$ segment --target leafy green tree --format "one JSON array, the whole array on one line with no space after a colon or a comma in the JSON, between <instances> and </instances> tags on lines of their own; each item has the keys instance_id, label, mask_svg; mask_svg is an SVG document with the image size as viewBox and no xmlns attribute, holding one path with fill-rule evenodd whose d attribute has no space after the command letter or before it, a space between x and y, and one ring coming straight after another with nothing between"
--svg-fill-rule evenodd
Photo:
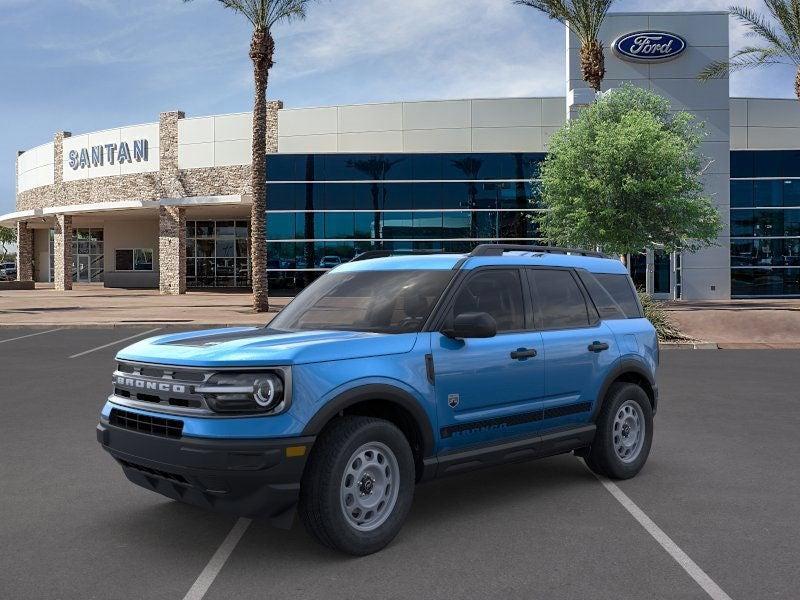
<instances>
[{"instance_id":1,"label":"leafy green tree","mask_svg":"<svg viewBox=\"0 0 800 600\"><path fill-rule=\"evenodd\" d=\"M796 68L795 93L800 100L800 0L765 0L769 18L748 7L734 6L729 9L731 14L744 24L747 30L747 36L758 39L759 45L749 45L736 51L727 61L716 61L707 66L699 75L700 80L723 77L732 71L761 67L774 64L791 64Z\"/></svg>"},{"instance_id":2,"label":"leafy green tree","mask_svg":"<svg viewBox=\"0 0 800 600\"><path fill-rule=\"evenodd\" d=\"M266 193L266 168L265 161L267 124L266 111L266 96L269 71L274 64L275 43L272 34L272 29L277 23L305 18L307 6L314 0L218 0L224 7L235 11L247 19L253 28L249 54L253 64L255 93L253 117L252 166L252 186L251 229L253 233L251 243L251 262L254 310L261 312L269 310L267 272L267 257L265 227L267 202Z\"/></svg>"},{"instance_id":3,"label":"leafy green tree","mask_svg":"<svg viewBox=\"0 0 800 600\"><path fill-rule=\"evenodd\" d=\"M603 44L598 38L601 26L614 0L514 0L514 4L532 7L544 13L549 17L567 26L581 42L580 55L580 62L582 77L596 93L600 91L602 81L605 75Z\"/></svg>"},{"instance_id":4,"label":"leafy green tree","mask_svg":"<svg viewBox=\"0 0 800 600\"><path fill-rule=\"evenodd\" d=\"M9 253L8 250L8 246L16 242L16 232L14 229L0 226L0 250L2 253L0 256L0 262L6 261Z\"/></svg>"},{"instance_id":5,"label":"leafy green tree","mask_svg":"<svg viewBox=\"0 0 800 600\"><path fill-rule=\"evenodd\" d=\"M559 245L599 248L606 252L624 256L658 244L668 251L695 251L704 246L713 245L721 228L720 216L710 200L703 196L702 175L708 163L697 152L704 133L702 124L695 123L693 116L684 112L670 113L670 102L654 93L628 84L603 94L580 114L578 118L564 125L549 141L549 151L541 170L542 205L549 211L538 217L544 236Z\"/></svg>"}]
</instances>

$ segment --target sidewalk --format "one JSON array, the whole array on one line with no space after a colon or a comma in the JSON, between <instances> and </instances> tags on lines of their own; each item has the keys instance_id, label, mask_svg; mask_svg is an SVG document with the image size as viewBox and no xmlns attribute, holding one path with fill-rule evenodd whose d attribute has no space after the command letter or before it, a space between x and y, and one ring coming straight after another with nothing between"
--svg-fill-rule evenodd
<instances>
[{"instance_id":1,"label":"sidewalk","mask_svg":"<svg viewBox=\"0 0 800 600\"><path fill-rule=\"evenodd\" d=\"M192 325L262 325L268 323L280 308L286 305L291 298L277 297L271 299L274 312L255 314L251 307L252 294L248 292L209 291L194 291L178 296L161 296L157 290L134 290L107 288L93 284L76 284L72 291L61 292L37 286L35 291L0 291L0 327L32 326L43 327L75 327L128 325L138 323L168 323Z\"/></svg>"},{"instance_id":2,"label":"sidewalk","mask_svg":"<svg viewBox=\"0 0 800 600\"><path fill-rule=\"evenodd\" d=\"M683 332L698 340L714 342L724 349L749 348L800 348L800 299L787 299L785 300L745 300L706 302L672 302L665 306L670 316Z\"/></svg>"}]
</instances>

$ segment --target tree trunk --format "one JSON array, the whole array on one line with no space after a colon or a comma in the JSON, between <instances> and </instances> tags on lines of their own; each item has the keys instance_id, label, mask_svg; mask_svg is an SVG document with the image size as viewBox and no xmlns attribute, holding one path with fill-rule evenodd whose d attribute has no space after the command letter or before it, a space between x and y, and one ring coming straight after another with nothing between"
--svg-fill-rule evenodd
<instances>
[{"instance_id":1,"label":"tree trunk","mask_svg":"<svg viewBox=\"0 0 800 600\"><path fill-rule=\"evenodd\" d=\"M795 80L795 90L796 96L800 101L800 68L798 68Z\"/></svg>"},{"instance_id":2,"label":"tree trunk","mask_svg":"<svg viewBox=\"0 0 800 600\"><path fill-rule=\"evenodd\" d=\"M274 42L269 31L257 29L253 33L250 50L250 56L253 63L255 92L253 116L252 165L251 250L251 261L253 300L253 307L256 312L269 311L267 271L266 225L266 94L269 70L273 65Z\"/></svg>"},{"instance_id":3,"label":"tree trunk","mask_svg":"<svg viewBox=\"0 0 800 600\"><path fill-rule=\"evenodd\" d=\"M602 44L596 40L591 40L582 45L580 51L580 58L582 77L589 85L593 89L598 93L601 89L601 84L605 75L604 58Z\"/></svg>"}]
</instances>

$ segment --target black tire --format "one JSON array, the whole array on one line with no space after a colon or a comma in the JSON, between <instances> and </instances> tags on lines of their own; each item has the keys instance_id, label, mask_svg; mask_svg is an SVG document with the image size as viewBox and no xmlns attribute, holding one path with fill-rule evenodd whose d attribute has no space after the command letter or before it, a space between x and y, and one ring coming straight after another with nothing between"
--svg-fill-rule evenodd
<instances>
[{"instance_id":1,"label":"black tire","mask_svg":"<svg viewBox=\"0 0 800 600\"><path fill-rule=\"evenodd\" d=\"M301 519L309 533L327 547L352 555L361 556L377 552L391 542L403 525L412 504L415 480L415 467L411 448L403 433L394 424L382 419L360 416L345 416L335 420L321 433L311 452L301 483L298 511ZM382 444L389 448L396 459L399 472L399 485L394 505L385 521L372 531L363 531L356 528L345 515L340 497L342 482L351 457L362 445L375 442Z\"/></svg>"},{"instance_id":2,"label":"black tire","mask_svg":"<svg viewBox=\"0 0 800 600\"><path fill-rule=\"evenodd\" d=\"M652 407L647 393L639 386L632 383L619 382L611 385L596 422L597 428L595 439L583 458L588 467L595 473L615 479L627 479L635 476L642 468L647 460L652 443L653 431ZM644 420L645 429L642 444L635 458L627 462L620 457L615 449L615 417L625 403L630 401L636 403L639 407Z\"/></svg>"}]
</instances>

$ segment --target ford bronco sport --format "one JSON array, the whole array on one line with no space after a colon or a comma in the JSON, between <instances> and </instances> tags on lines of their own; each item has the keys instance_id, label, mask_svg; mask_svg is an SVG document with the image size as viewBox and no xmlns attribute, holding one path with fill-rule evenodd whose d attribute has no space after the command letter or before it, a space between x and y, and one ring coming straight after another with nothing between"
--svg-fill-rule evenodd
<instances>
[{"instance_id":1,"label":"ford bronco sport","mask_svg":"<svg viewBox=\"0 0 800 600\"><path fill-rule=\"evenodd\" d=\"M468 255L419 255L373 258L367 253L328 272L302 292L265 327L243 327L169 334L137 342L118 353L111 395L102 410L96 437L132 482L176 500L248 517L264 517L288 527L297 511L309 532L325 545L356 556L375 552L394 539L409 512L416 482L498 463L575 452L595 473L622 479L637 475L649 455L658 396L655 377L659 354L655 328L645 319L627 271L619 261L586 251L530 246L481 245Z\"/></svg>"}]
</instances>

